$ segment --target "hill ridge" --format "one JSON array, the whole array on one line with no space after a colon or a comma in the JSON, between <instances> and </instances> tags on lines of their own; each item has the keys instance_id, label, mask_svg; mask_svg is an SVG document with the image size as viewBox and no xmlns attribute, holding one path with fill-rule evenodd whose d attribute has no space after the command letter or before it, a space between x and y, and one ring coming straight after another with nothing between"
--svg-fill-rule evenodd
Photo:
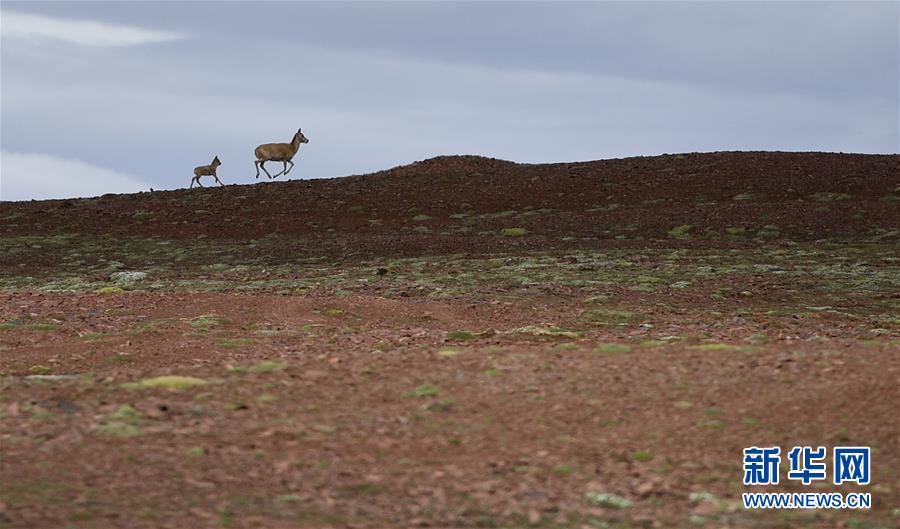
<instances>
[{"instance_id":1,"label":"hill ridge","mask_svg":"<svg viewBox=\"0 0 900 529\"><path fill-rule=\"evenodd\" d=\"M517 244L536 237L546 241L582 240L587 244L619 239L652 239L741 241L763 239L813 240L826 238L891 237L890 232L900 230L900 155L751 151L726 151L541 164L526 164L475 155L443 155L364 175L211 188L148 192L92 198L0 203L0 236L75 234L177 238L201 236L226 239L253 239L272 234L319 239L338 234L356 239L376 239L407 233L441 246L448 240L458 240L452 247L479 246L507 228L522 228L528 233Z\"/></svg>"}]
</instances>

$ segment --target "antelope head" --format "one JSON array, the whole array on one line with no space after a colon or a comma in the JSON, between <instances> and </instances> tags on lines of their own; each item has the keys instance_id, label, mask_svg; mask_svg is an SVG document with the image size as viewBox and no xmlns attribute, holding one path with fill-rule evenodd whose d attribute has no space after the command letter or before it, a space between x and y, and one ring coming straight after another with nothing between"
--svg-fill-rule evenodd
<instances>
[{"instance_id":1,"label":"antelope head","mask_svg":"<svg viewBox=\"0 0 900 529\"><path fill-rule=\"evenodd\" d=\"M295 139L297 139L299 143L309 143L309 141L302 132L303 131L299 128L295 136Z\"/></svg>"},{"instance_id":2,"label":"antelope head","mask_svg":"<svg viewBox=\"0 0 900 529\"><path fill-rule=\"evenodd\" d=\"M219 166L222 165L222 162L218 159L217 155L212 162L211 165L214 169L215 168Z\"/></svg>"}]
</instances>

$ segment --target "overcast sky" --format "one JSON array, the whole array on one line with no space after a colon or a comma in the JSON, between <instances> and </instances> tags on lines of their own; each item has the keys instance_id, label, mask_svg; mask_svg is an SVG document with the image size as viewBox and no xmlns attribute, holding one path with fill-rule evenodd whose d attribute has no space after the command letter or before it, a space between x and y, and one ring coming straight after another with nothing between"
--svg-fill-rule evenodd
<instances>
[{"instance_id":1,"label":"overcast sky","mask_svg":"<svg viewBox=\"0 0 900 529\"><path fill-rule=\"evenodd\" d=\"M262 142L287 142L300 126L310 141L298 154L290 178L318 178L370 172L442 154L478 154L525 162L567 161L680 152L727 150L797 150L900 153L900 29L899 2L438 3L136 2L3 2L0 8L0 148L0 200L14 200L187 187L194 167L221 158L220 177L226 183L254 182L253 149Z\"/></svg>"}]
</instances>

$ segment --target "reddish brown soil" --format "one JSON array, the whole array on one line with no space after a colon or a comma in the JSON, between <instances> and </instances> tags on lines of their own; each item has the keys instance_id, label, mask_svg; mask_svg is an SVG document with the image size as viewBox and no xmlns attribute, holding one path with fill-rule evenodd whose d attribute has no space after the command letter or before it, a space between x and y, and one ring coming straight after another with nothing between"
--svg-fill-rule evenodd
<instances>
[{"instance_id":1,"label":"reddish brown soil","mask_svg":"<svg viewBox=\"0 0 900 529\"><path fill-rule=\"evenodd\" d=\"M767 153L717 153L550 165L523 165L471 157L446 157L367 176L59 201L0 203L0 240L9 251L0 261L0 488L0 527L536 527L895 528L900 492L900 251L890 230L900 230L898 156ZM785 484L760 491L871 491L875 504L870 511L747 512L740 504L743 447L754 446L872 446L874 478L870 487ZM124 292L45 292L43 287L83 266L84 282L106 281L105 262L115 260L158 275L159 288L136 282ZM150 253L115 255L100 244L91 255L77 243L120 238L167 237L189 249L177 262L159 264ZM134 389L122 385L162 375L192 376L208 383L185 389ZM201 292L205 285L228 278L261 285L251 291ZM591 505L587 492L613 493L634 503L626 508ZM200 255L188 239L199 234L235 253ZM759 228L778 225L777 235L727 237L725 227ZM274 280L304 280L337 273L314 288L288 288ZM527 326L565 329L559 337L513 332ZM468 289L448 293L430 280L456 278ZM670 240L669 229L693 224L691 240ZM503 237L501 228L526 227L525 237ZM437 256L420 267L398 256ZM834 202L811 198L824 192L849 195ZM232 265L236 271L205 268L212 264ZM41 242L55 233L77 237Z\"/></svg>"}]
</instances>

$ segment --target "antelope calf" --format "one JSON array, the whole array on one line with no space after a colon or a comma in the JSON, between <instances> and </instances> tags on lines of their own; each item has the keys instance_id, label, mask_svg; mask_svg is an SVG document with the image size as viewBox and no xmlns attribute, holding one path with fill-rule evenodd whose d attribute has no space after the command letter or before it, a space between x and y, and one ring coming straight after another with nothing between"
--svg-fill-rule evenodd
<instances>
[{"instance_id":1,"label":"antelope calf","mask_svg":"<svg viewBox=\"0 0 900 529\"><path fill-rule=\"evenodd\" d=\"M203 187L199 179L203 176L212 176L220 186L225 186L218 178L216 173L217 167L221 165L221 163L217 156L216 156L210 165L196 167L194 170L194 176L191 182L190 188L193 188L195 182L199 187Z\"/></svg>"},{"instance_id":2,"label":"antelope calf","mask_svg":"<svg viewBox=\"0 0 900 529\"><path fill-rule=\"evenodd\" d=\"M297 132L293 137L291 143L272 143L259 145L255 150L256 162L256 179L261 175L259 173L260 167L270 179L272 179L283 174L287 175L294 165L291 160L298 151L301 144L310 142L299 128ZM268 161L282 161L285 169L273 176L265 169L264 163Z\"/></svg>"}]
</instances>

